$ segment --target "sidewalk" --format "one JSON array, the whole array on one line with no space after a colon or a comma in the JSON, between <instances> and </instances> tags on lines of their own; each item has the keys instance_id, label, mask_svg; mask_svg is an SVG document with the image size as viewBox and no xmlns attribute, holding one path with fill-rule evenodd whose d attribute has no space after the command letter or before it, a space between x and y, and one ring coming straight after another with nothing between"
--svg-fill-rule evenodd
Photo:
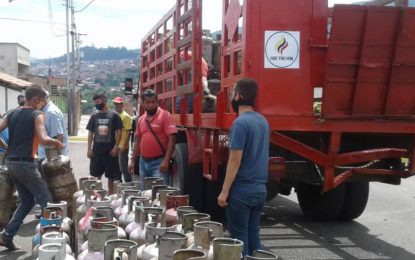
<instances>
[{"instance_id":1,"label":"sidewalk","mask_svg":"<svg viewBox=\"0 0 415 260\"><path fill-rule=\"evenodd\" d=\"M69 142L87 142L88 134L88 130L86 130L86 126L89 120L90 116L91 115L82 115L81 118L80 125L79 123L78 135L76 136L69 136L68 139Z\"/></svg>"}]
</instances>

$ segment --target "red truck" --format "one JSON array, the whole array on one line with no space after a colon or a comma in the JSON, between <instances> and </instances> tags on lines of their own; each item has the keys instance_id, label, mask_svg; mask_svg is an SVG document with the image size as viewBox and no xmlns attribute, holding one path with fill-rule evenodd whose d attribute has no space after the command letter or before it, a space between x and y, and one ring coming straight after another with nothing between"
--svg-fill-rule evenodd
<instances>
[{"instance_id":1,"label":"red truck","mask_svg":"<svg viewBox=\"0 0 415 260\"><path fill-rule=\"evenodd\" d=\"M295 188L301 209L306 216L315 220L349 220L359 217L365 209L369 192L369 182L374 181L400 185L401 179L415 175L415 8L355 5L337 5L329 10L327 0L224 0L222 8L222 30L210 50L202 29L202 0L177 0L176 4L141 41L140 92L149 87L157 91L161 107L170 111L175 118L179 132L174 154L175 160L173 183L190 196L190 203L201 211L217 213L216 203L223 179L228 153L228 132L236 115L230 107L230 95L235 82L245 76L258 80L260 88L256 109L267 118L271 128L269 180L267 186L269 200L278 194L287 195ZM215 110L207 112L203 110L206 94L202 86L202 55L210 62L209 89L216 98Z\"/></svg>"}]
</instances>

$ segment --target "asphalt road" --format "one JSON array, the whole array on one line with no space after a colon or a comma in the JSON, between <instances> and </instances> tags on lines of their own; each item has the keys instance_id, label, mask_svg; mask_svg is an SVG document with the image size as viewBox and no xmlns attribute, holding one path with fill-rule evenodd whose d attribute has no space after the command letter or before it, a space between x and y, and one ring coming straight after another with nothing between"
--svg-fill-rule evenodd
<instances>
[{"instance_id":1,"label":"asphalt road","mask_svg":"<svg viewBox=\"0 0 415 260\"><path fill-rule=\"evenodd\" d=\"M296 200L295 193L288 197L280 196L268 203L265 209L261 226L261 239L264 246L278 255L282 260L293 259L299 260L308 259L322 259L326 260L343 259L387 259L408 260L415 259L415 177L403 181L401 186L394 186L377 183L372 183L370 187L370 196L367 208L361 217L351 222L311 222L303 217ZM0 249L0 260L31 259L31 242L37 222L32 213L26 219L15 239L18 244L22 247L22 251L10 252ZM89 161L86 157L86 142L71 142L69 146L69 153L77 179L82 176L87 176Z\"/></svg>"}]
</instances>

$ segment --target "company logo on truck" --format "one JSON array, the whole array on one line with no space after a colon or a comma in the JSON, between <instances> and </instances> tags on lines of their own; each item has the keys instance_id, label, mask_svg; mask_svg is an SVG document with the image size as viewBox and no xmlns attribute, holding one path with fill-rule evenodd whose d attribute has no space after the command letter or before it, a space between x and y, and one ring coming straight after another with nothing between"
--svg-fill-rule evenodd
<instances>
[{"instance_id":1,"label":"company logo on truck","mask_svg":"<svg viewBox=\"0 0 415 260\"><path fill-rule=\"evenodd\" d=\"M280 53L282 55L284 50L288 47L288 43L286 39L284 38L286 37L281 37L279 41L278 42L275 47L278 53Z\"/></svg>"},{"instance_id":2,"label":"company logo on truck","mask_svg":"<svg viewBox=\"0 0 415 260\"><path fill-rule=\"evenodd\" d=\"M265 31L264 61L264 68L279 68L298 69L300 64L300 32L286 31Z\"/></svg>"}]
</instances>

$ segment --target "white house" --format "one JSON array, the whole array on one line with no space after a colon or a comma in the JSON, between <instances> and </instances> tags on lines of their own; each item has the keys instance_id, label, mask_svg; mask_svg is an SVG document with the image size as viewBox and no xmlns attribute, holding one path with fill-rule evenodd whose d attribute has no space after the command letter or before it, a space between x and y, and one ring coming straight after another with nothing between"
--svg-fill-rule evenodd
<instances>
[{"instance_id":1,"label":"white house","mask_svg":"<svg viewBox=\"0 0 415 260\"><path fill-rule=\"evenodd\" d=\"M9 110L14 108L18 106L17 98L19 94L24 94L24 90L28 87L32 85L32 83L4 73L0 73L0 114L3 114Z\"/></svg>"}]
</instances>

